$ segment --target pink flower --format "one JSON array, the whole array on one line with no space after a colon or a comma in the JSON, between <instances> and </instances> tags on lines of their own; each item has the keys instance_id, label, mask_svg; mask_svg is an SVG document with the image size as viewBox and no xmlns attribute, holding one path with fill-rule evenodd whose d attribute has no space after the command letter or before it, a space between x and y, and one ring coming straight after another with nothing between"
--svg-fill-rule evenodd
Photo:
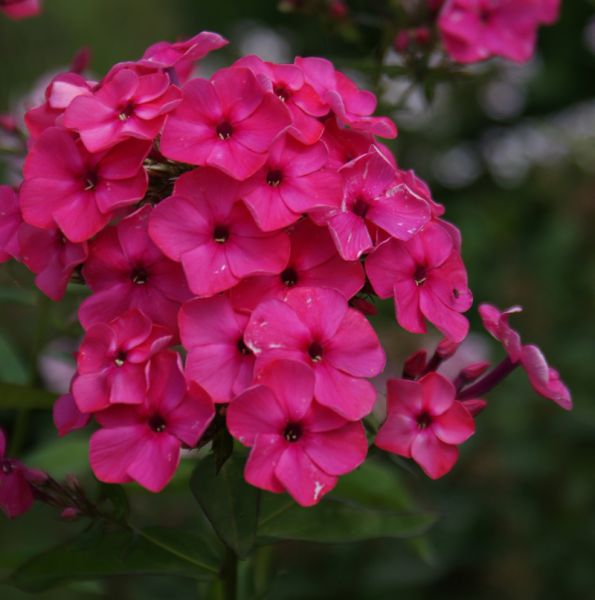
<instances>
[{"instance_id":1,"label":"pink flower","mask_svg":"<svg viewBox=\"0 0 595 600\"><path fill-rule=\"evenodd\" d=\"M168 112L174 109L180 103L180 90L170 84L169 78L163 71L140 75L132 69L122 68L106 79L92 95L80 95L72 101L66 110L63 122L66 127L79 132L83 143L89 152L100 152L128 138L135 138L143 140L153 140L161 130Z\"/></svg>"},{"instance_id":2,"label":"pink flower","mask_svg":"<svg viewBox=\"0 0 595 600\"><path fill-rule=\"evenodd\" d=\"M549 366L541 350L536 345L522 345L521 338L517 331L511 328L508 322L509 315L523 311L519 305L502 311L489 304L482 304L479 308L479 312L486 330L496 339L501 342L508 355L509 360L512 365L520 364L527 374L530 382L535 391L542 396L552 400L565 410L571 410L573 406L571 395L569 390L561 380L558 371Z\"/></svg>"},{"instance_id":3,"label":"pink flower","mask_svg":"<svg viewBox=\"0 0 595 600\"><path fill-rule=\"evenodd\" d=\"M202 168L183 175L176 182L174 194L156 207L150 223L150 235L159 248L171 259L182 263L190 289L198 296L210 296L233 287L243 278L251 275L280 273L287 264L290 249L288 236L282 232L264 233L258 228L245 206L239 200L240 196L238 183L215 169Z\"/></svg>"},{"instance_id":4,"label":"pink flower","mask_svg":"<svg viewBox=\"0 0 595 600\"><path fill-rule=\"evenodd\" d=\"M61 396L54 402L53 409L53 421L60 437L64 436L73 431L84 428L90 420L91 415L82 413L78 407L71 392Z\"/></svg>"},{"instance_id":5,"label":"pink flower","mask_svg":"<svg viewBox=\"0 0 595 600\"><path fill-rule=\"evenodd\" d=\"M61 124L61 117L64 111L78 95L91 95L92 91L91 84L77 73L69 72L61 73L54 77L45 90L45 100L43 104L27 111L25 115L25 122L33 140L37 139L47 128Z\"/></svg>"},{"instance_id":6,"label":"pink flower","mask_svg":"<svg viewBox=\"0 0 595 600\"><path fill-rule=\"evenodd\" d=\"M388 117L372 117L377 105L376 98L373 93L365 90L360 90L355 83L342 73L336 70L331 62L325 59L313 57L303 58L297 57L294 62L303 72L306 80L316 91L332 112L336 115L338 122L342 125L386 138L394 138L398 133L395 125Z\"/></svg>"},{"instance_id":7,"label":"pink flower","mask_svg":"<svg viewBox=\"0 0 595 600\"><path fill-rule=\"evenodd\" d=\"M271 148L266 164L249 179L245 181L242 190L242 198L250 210L262 231L271 231L285 227L297 221L303 214L316 209L338 207L342 193L342 178L335 172L324 168L327 162L328 154L322 142L306 146L288 136L284 136L276 141Z\"/></svg>"},{"instance_id":8,"label":"pink flower","mask_svg":"<svg viewBox=\"0 0 595 600\"><path fill-rule=\"evenodd\" d=\"M238 394L246 389L252 381L255 359L253 353L244 342L244 331L248 322L248 316L234 310L228 298L221 296L211 298L192 300L184 304L179 314L180 334L183 346L188 352L185 369L187 380L196 382L211 396L214 402L229 402Z\"/></svg>"},{"instance_id":9,"label":"pink flower","mask_svg":"<svg viewBox=\"0 0 595 600\"><path fill-rule=\"evenodd\" d=\"M251 176L265 164L268 150L275 138L291 124L291 117L287 108L274 94L264 91L250 70L243 68L220 69L209 81L204 79L193 79L184 86L182 104L169 116L162 135L160 149L167 158L196 165L217 167L235 179L243 180Z\"/></svg>"},{"instance_id":10,"label":"pink flower","mask_svg":"<svg viewBox=\"0 0 595 600\"><path fill-rule=\"evenodd\" d=\"M254 55L239 58L233 66L248 68L254 73L265 90L273 92L287 107L291 113L292 125L287 132L304 144L312 144L319 140L325 127L318 118L324 116L328 113L328 108L311 85L306 83L303 72L296 65L277 64L266 62Z\"/></svg>"},{"instance_id":11,"label":"pink flower","mask_svg":"<svg viewBox=\"0 0 595 600\"><path fill-rule=\"evenodd\" d=\"M254 385L239 396L228 406L227 425L232 435L251 450L245 469L245 480L259 488L278 493L286 491L301 506L314 506L336 485L338 477L353 470L363 463L367 453L367 442L364 428L360 422L350 422L316 403L315 380L312 370L307 366L294 361L279 360L268 364L259 374Z\"/></svg>"},{"instance_id":12,"label":"pink flower","mask_svg":"<svg viewBox=\"0 0 595 600\"><path fill-rule=\"evenodd\" d=\"M251 312L261 301L273 298L284 300L292 289L299 287L318 287L335 289L349 301L363 286L365 278L363 268L359 261L344 261L338 254L327 228L314 225L309 219L303 219L290 231L291 251L288 264L279 275L265 275L246 278L229 291L234 307Z\"/></svg>"},{"instance_id":13,"label":"pink flower","mask_svg":"<svg viewBox=\"0 0 595 600\"><path fill-rule=\"evenodd\" d=\"M549 25L555 23L559 18L560 14L560 0L537 0L540 5L540 18L542 23Z\"/></svg>"},{"instance_id":14,"label":"pink flower","mask_svg":"<svg viewBox=\"0 0 595 600\"><path fill-rule=\"evenodd\" d=\"M388 415L377 435L375 445L390 452L412 459L417 462L428 476L433 479L440 478L451 470L458 458L458 446L467 440L475 431L474 419L462 403L455 400L456 392L451 382L437 373L429 373L417 381L401 379L388 381L387 387Z\"/></svg>"},{"instance_id":15,"label":"pink flower","mask_svg":"<svg viewBox=\"0 0 595 600\"><path fill-rule=\"evenodd\" d=\"M274 299L265 301L258 305L252 314L244 336L247 345L257 355L257 370L263 365L273 360L284 358L299 361L313 368L315 375L315 395L318 402L347 419L354 421L360 419L371 411L376 397L374 386L364 378L377 376L385 366L385 356L374 330L364 316L358 311L349 307L344 297L335 290L316 288L298 288L289 292L285 302Z\"/></svg>"},{"instance_id":16,"label":"pink flower","mask_svg":"<svg viewBox=\"0 0 595 600\"><path fill-rule=\"evenodd\" d=\"M42 11L41 0L0 0L0 11L7 15L10 18L14 20L18 20L36 16Z\"/></svg>"},{"instance_id":17,"label":"pink flower","mask_svg":"<svg viewBox=\"0 0 595 600\"><path fill-rule=\"evenodd\" d=\"M50 229L57 225L68 239L74 243L86 241L99 232L108 222L115 209L130 205L144 197L147 186L147 176L142 164L150 148L150 144L134 140L128 141L102 154L90 154L74 140L71 134L63 129L52 127L43 132L29 152L24 167L24 181L19 194L24 221L36 227Z\"/></svg>"},{"instance_id":18,"label":"pink flower","mask_svg":"<svg viewBox=\"0 0 595 600\"><path fill-rule=\"evenodd\" d=\"M77 375L72 384L72 394L80 411L86 413L102 410L112 404L142 404L145 399L148 386L146 372L149 360L171 343L172 337L164 327L155 325L140 311L134 308L107 324L99 323L88 328L77 355Z\"/></svg>"},{"instance_id":19,"label":"pink flower","mask_svg":"<svg viewBox=\"0 0 595 600\"><path fill-rule=\"evenodd\" d=\"M382 298L394 297L397 322L405 329L414 333L427 333L424 318L431 322L446 336L455 342L460 342L467 336L469 325L467 320L461 313L469 309L472 303L472 295L467 286L467 274L458 249L458 240L453 239L450 226L445 226L441 221L431 221L418 234L408 241L390 240L381 245L368 256L366 263L366 272L375 291Z\"/></svg>"},{"instance_id":20,"label":"pink flower","mask_svg":"<svg viewBox=\"0 0 595 600\"><path fill-rule=\"evenodd\" d=\"M143 67L167 69L175 69L178 78L185 82L194 67L194 63L203 58L211 52L227 45L228 41L217 33L204 31L187 40L173 43L163 41L152 45L147 49L137 64Z\"/></svg>"},{"instance_id":21,"label":"pink flower","mask_svg":"<svg viewBox=\"0 0 595 600\"><path fill-rule=\"evenodd\" d=\"M557 13L557 9L539 0L446 0L439 18L439 27L446 50L453 60L462 63L471 63L481 61L494 56L500 56L518 62L527 62L535 51L537 29L540 23L550 23Z\"/></svg>"},{"instance_id":22,"label":"pink flower","mask_svg":"<svg viewBox=\"0 0 595 600\"><path fill-rule=\"evenodd\" d=\"M171 479L179 463L182 444L189 447L195 446L214 417L215 412L210 398L198 385L192 384L187 389L178 355L170 351L157 354L151 362L149 372L149 386L146 401L141 405L115 406L97 414L96 419L103 428L93 434L90 441L90 464L97 478L105 483L123 483L134 481L153 492L160 492Z\"/></svg>"},{"instance_id":23,"label":"pink flower","mask_svg":"<svg viewBox=\"0 0 595 600\"><path fill-rule=\"evenodd\" d=\"M10 186L0 185L0 263L20 256L20 250L18 240L18 229L22 222L18 197L15 191Z\"/></svg>"},{"instance_id":24,"label":"pink flower","mask_svg":"<svg viewBox=\"0 0 595 600\"><path fill-rule=\"evenodd\" d=\"M430 218L430 208L427 202L398 180L395 169L378 150L373 149L367 154L362 156L342 168L344 179L344 197L340 208L328 210L327 223L341 256L346 260L356 260L365 252L373 248L379 240L378 228L391 236L400 240L409 240Z\"/></svg>"},{"instance_id":25,"label":"pink flower","mask_svg":"<svg viewBox=\"0 0 595 600\"><path fill-rule=\"evenodd\" d=\"M108 228L90 243L89 256L83 268L83 276L93 294L82 303L79 312L79 318L85 330L95 323L107 323L132 308L137 308L155 323L167 327L171 333L177 333L177 314L180 304L190 297L183 272L179 265L166 258L148 237L147 224L152 208L146 205L120 222L117 226Z\"/></svg>"},{"instance_id":26,"label":"pink flower","mask_svg":"<svg viewBox=\"0 0 595 600\"><path fill-rule=\"evenodd\" d=\"M88 253L87 243L73 243L67 240L59 229L42 229L23 223L18 232L18 238L21 251L21 260L32 272L36 274L35 283L39 289L55 302L63 297L74 270L86 260Z\"/></svg>"},{"instance_id":27,"label":"pink flower","mask_svg":"<svg viewBox=\"0 0 595 600\"><path fill-rule=\"evenodd\" d=\"M4 433L0 428L0 508L4 511L8 518L14 518L28 511L32 506L34 499L33 491L29 482L38 482L48 477L43 473L26 467L18 461L6 457L6 438Z\"/></svg>"}]
</instances>

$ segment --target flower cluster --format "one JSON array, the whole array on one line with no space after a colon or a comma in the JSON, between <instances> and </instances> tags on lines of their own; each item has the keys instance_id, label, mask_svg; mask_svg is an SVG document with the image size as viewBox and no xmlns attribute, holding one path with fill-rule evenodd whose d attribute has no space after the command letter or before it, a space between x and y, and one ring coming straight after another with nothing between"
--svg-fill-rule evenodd
<instances>
[{"instance_id":1,"label":"flower cluster","mask_svg":"<svg viewBox=\"0 0 595 600\"><path fill-rule=\"evenodd\" d=\"M484 309L488 330L506 343L510 364L481 378L488 365L468 365L454 382L435 372L465 338L470 326L464 314L472 305L458 228L443 219L445 208L433 200L429 188L413 172L400 169L380 138L396 137L396 126L388 118L375 116L376 99L322 58L296 58L293 64L273 64L251 55L207 78L191 77L196 62L227 43L219 34L204 32L185 42L155 44L136 62L117 63L99 83L72 72L57 75L46 89L45 102L25 115L31 140L20 190L0 186L0 259L17 258L36 274L36 285L52 299L59 300L72 279L84 282L91 291L77 313L84 332L70 393L57 400L54 420L61 435L95 421L90 443L90 464L99 480L110 483L136 482L157 493L172 479L183 450L207 444L219 426L250 450L245 472L246 481L268 491L289 493L301 506L313 505L334 488L338 477L361 465L369 448L364 422L377 403L377 392L371 380L385 369L386 355L368 318L371 297L393 298L397 323L407 332L422 334L433 324L445 337L430 361L420 352L406 362L403 378L388 383L388 416L375 441L380 448L415 459L430 477L440 477L456 463L459 445L474 433L474 418L486 405L480 397L517 364L525 366L537 391L570 408L570 396L535 347L517 345L504 317Z\"/></svg>"}]
</instances>

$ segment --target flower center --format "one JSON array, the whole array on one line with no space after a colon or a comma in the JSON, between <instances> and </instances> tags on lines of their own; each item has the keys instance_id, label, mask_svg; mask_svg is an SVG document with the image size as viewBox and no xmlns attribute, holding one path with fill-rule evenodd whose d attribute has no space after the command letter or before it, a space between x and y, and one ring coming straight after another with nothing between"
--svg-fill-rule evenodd
<instances>
[{"instance_id":1,"label":"flower center","mask_svg":"<svg viewBox=\"0 0 595 600\"><path fill-rule=\"evenodd\" d=\"M232 135L233 129L230 123L226 121L224 121L217 126L216 131L218 136L220 140L225 140L229 139Z\"/></svg>"},{"instance_id":2,"label":"flower center","mask_svg":"<svg viewBox=\"0 0 595 600\"><path fill-rule=\"evenodd\" d=\"M162 417L158 415L153 415L148 422L149 426L153 431L157 433L163 433L166 429L166 424Z\"/></svg>"},{"instance_id":3,"label":"flower center","mask_svg":"<svg viewBox=\"0 0 595 600\"><path fill-rule=\"evenodd\" d=\"M9 475L13 473L13 467L10 461L9 460L5 460L0 462L0 471L5 475Z\"/></svg>"},{"instance_id":4,"label":"flower center","mask_svg":"<svg viewBox=\"0 0 595 600\"><path fill-rule=\"evenodd\" d=\"M358 197L355 202L352 208L352 212L356 215L362 218L366 218L365 217L369 208L369 205L365 199Z\"/></svg>"},{"instance_id":5,"label":"flower center","mask_svg":"<svg viewBox=\"0 0 595 600\"><path fill-rule=\"evenodd\" d=\"M229 238L229 230L224 226L215 226L213 233L213 237L214 241L220 244L224 244Z\"/></svg>"},{"instance_id":6,"label":"flower center","mask_svg":"<svg viewBox=\"0 0 595 600\"><path fill-rule=\"evenodd\" d=\"M298 280L298 275L296 271L292 267L288 267L282 272L280 277L283 283L286 287L293 287L297 284Z\"/></svg>"},{"instance_id":7,"label":"flower center","mask_svg":"<svg viewBox=\"0 0 595 600\"><path fill-rule=\"evenodd\" d=\"M97 184L98 180L97 174L94 172L88 172L84 178L84 191L89 191L94 190Z\"/></svg>"},{"instance_id":8,"label":"flower center","mask_svg":"<svg viewBox=\"0 0 595 600\"><path fill-rule=\"evenodd\" d=\"M432 422L432 418L430 414L426 412L423 412L418 415L417 419L417 423L418 429L423 430L430 426Z\"/></svg>"},{"instance_id":9,"label":"flower center","mask_svg":"<svg viewBox=\"0 0 595 600\"><path fill-rule=\"evenodd\" d=\"M243 355L247 356L253 353L252 352L247 346L242 338L240 338L237 343L237 348L239 352Z\"/></svg>"},{"instance_id":10,"label":"flower center","mask_svg":"<svg viewBox=\"0 0 595 600\"><path fill-rule=\"evenodd\" d=\"M300 424L296 423L288 423L285 428L283 435L286 441L293 443L298 441L301 437L303 432Z\"/></svg>"},{"instance_id":11,"label":"flower center","mask_svg":"<svg viewBox=\"0 0 595 600\"><path fill-rule=\"evenodd\" d=\"M128 103L120 112L118 116L118 117L121 121L125 121L131 117L133 116L135 107L132 103Z\"/></svg>"},{"instance_id":12,"label":"flower center","mask_svg":"<svg viewBox=\"0 0 595 600\"><path fill-rule=\"evenodd\" d=\"M321 362L323 354L323 349L322 345L318 342L312 342L308 349L308 353L310 357L313 362Z\"/></svg>"},{"instance_id":13,"label":"flower center","mask_svg":"<svg viewBox=\"0 0 595 600\"><path fill-rule=\"evenodd\" d=\"M126 353L123 351L119 351L115 357L114 362L117 367L122 367L124 364L126 360Z\"/></svg>"},{"instance_id":14,"label":"flower center","mask_svg":"<svg viewBox=\"0 0 595 600\"><path fill-rule=\"evenodd\" d=\"M147 283L148 279L148 273L144 268L140 267L134 270L132 274L131 278L134 283L138 285L143 285Z\"/></svg>"},{"instance_id":15,"label":"flower center","mask_svg":"<svg viewBox=\"0 0 595 600\"><path fill-rule=\"evenodd\" d=\"M282 174L280 170L272 170L267 173L266 180L267 184L272 187L277 187L281 184L282 180Z\"/></svg>"},{"instance_id":16,"label":"flower center","mask_svg":"<svg viewBox=\"0 0 595 600\"><path fill-rule=\"evenodd\" d=\"M414 279L415 283L418 287L422 285L426 282L427 278L427 271L426 267L422 265L418 265L414 274Z\"/></svg>"},{"instance_id":17,"label":"flower center","mask_svg":"<svg viewBox=\"0 0 595 600\"><path fill-rule=\"evenodd\" d=\"M282 85L278 85L273 87L274 94L283 102L285 102L289 99L290 95L289 91L283 86Z\"/></svg>"}]
</instances>

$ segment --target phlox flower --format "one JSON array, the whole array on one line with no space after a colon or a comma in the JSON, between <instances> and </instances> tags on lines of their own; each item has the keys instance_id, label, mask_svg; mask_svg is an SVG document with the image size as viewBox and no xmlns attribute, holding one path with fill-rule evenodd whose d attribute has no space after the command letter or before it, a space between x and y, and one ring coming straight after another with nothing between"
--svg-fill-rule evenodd
<instances>
[{"instance_id":1,"label":"phlox flower","mask_svg":"<svg viewBox=\"0 0 595 600\"><path fill-rule=\"evenodd\" d=\"M97 323L88 329L77 353L77 374L72 384L72 394L80 411L86 413L99 411L113 404L142 404L145 399L148 385L146 372L149 360L157 353L167 347L173 338L166 328L154 324L140 311L134 308L108 323Z\"/></svg>"},{"instance_id":2,"label":"phlox flower","mask_svg":"<svg viewBox=\"0 0 595 600\"><path fill-rule=\"evenodd\" d=\"M367 439L361 422L350 422L317 403L313 371L308 366L294 361L278 360L268 364L259 372L254 385L237 397L228 407L227 422L230 433L243 444L251 449L245 469L245 478L251 485L276 493L287 491L300 506L314 506L336 485L338 477L355 469L363 462L367 453Z\"/></svg>"},{"instance_id":3,"label":"phlox flower","mask_svg":"<svg viewBox=\"0 0 595 600\"><path fill-rule=\"evenodd\" d=\"M538 26L542 23L551 23L557 17L558 3L541 0L447 0L442 8L439 19L439 27L446 50L453 59L460 63L472 63L484 60L494 56L499 56L518 62L527 62L534 53Z\"/></svg>"},{"instance_id":4,"label":"phlox flower","mask_svg":"<svg viewBox=\"0 0 595 600\"><path fill-rule=\"evenodd\" d=\"M101 82L91 95L79 95L69 105L64 114L63 121L64 126L79 133L83 143L89 152L97 152L107 149L128 138L134 138L152 141L161 130L167 114L180 103L180 90L171 84L168 75L162 72L139 74L131 68L121 68Z\"/></svg>"},{"instance_id":5,"label":"phlox flower","mask_svg":"<svg viewBox=\"0 0 595 600\"><path fill-rule=\"evenodd\" d=\"M304 75L301 69L295 65L266 62L254 55L239 58L233 66L248 68L254 73L265 90L273 92L287 107L291 114L292 123L287 132L304 144L312 144L319 140L326 126L318 119L328 114L328 107L311 85L306 83Z\"/></svg>"},{"instance_id":6,"label":"phlox flower","mask_svg":"<svg viewBox=\"0 0 595 600\"><path fill-rule=\"evenodd\" d=\"M64 436L73 431L84 428L91 419L91 413L82 413L79 409L75 401L71 391L67 394L65 394L56 399L52 409L53 421L60 437Z\"/></svg>"},{"instance_id":7,"label":"phlox flower","mask_svg":"<svg viewBox=\"0 0 595 600\"><path fill-rule=\"evenodd\" d=\"M191 384L187 389L179 358L176 353L169 351L157 354L151 361L149 371L149 385L146 399L143 404L114 406L94 415L102 427L91 436L89 453L91 468L99 480L106 483L124 483L133 481L153 492L160 492L172 478L179 463L181 446L194 447L214 417L214 407L208 395L197 384Z\"/></svg>"},{"instance_id":8,"label":"phlox flower","mask_svg":"<svg viewBox=\"0 0 595 600\"><path fill-rule=\"evenodd\" d=\"M30 483L37 483L43 481L47 476L42 472L28 468L18 461L6 457L6 447L7 445L5 433L0 428L0 507L9 518L14 518L28 511L33 503L34 499L34 495Z\"/></svg>"},{"instance_id":9,"label":"phlox flower","mask_svg":"<svg viewBox=\"0 0 595 600\"><path fill-rule=\"evenodd\" d=\"M147 224L152 208L146 205L125 218L117 225L106 229L89 244L89 256L83 268L83 278L94 294L84 300L79 310L79 318L85 330L95 323L106 323L136 307L155 323L167 327L171 333L177 333L177 314L179 307L190 295L182 270L178 264L166 258L150 239L147 230Z\"/></svg>"},{"instance_id":10,"label":"phlox flower","mask_svg":"<svg viewBox=\"0 0 595 600\"><path fill-rule=\"evenodd\" d=\"M144 196L147 186L147 175L142 165L151 145L137 140L130 140L104 153L91 154L64 129L52 127L43 132L29 151L24 168L24 180L20 192L20 201L24 221L36 227L51 229L57 225L68 239L74 243L86 241L99 232L109 221L114 210L133 204Z\"/></svg>"},{"instance_id":11,"label":"phlox flower","mask_svg":"<svg viewBox=\"0 0 595 600\"><path fill-rule=\"evenodd\" d=\"M240 201L239 183L215 169L202 168L181 176L176 183L173 195L162 202L155 208L150 224L150 235L159 248L171 259L182 263L190 289L198 296L210 296L233 287L244 277L257 274L276 274L281 272L287 264L290 249L288 235L282 232L261 232L245 205Z\"/></svg>"},{"instance_id":12,"label":"phlox flower","mask_svg":"<svg viewBox=\"0 0 595 600\"><path fill-rule=\"evenodd\" d=\"M229 402L238 394L246 389L252 380L255 360L253 353L244 343L244 332L249 319L248 315L236 311L227 297L221 295L210 298L191 300L183 305L179 314L180 337L184 348L188 351L185 368L187 381L195 381L211 396L214 402Z\"/></svg>"},{"instance_id":13,"label":"phlox flower","mask_svg":"<svg viewBox=\"0 0 595 600\"><path fill-rule=\"evenodd\" d=\"M387 385L387 418L376 436L375 445L390 452L412 459L419 464L426 474L433 479L441 477L451 470L458 458L458 446L467 440L475 431L474 419L461 402L455 400L456 390L449 380L437 373L429 373L417 381L402 379L390 380Z\"/></svg>"},{"instance_id":14,"label":"phlox flower","mask_svg":"<svg viewBox=\"0 0 595 600\"><path fill-rule=\"evenodd\" d=\"M241 195L262 231L273 231L287 226L297 221L303 214L316 209L338 207L342 194L342 178L336 171L325 169L328 158L328 153L323 143L319 142L309 146L304 145L289 136L283 136L272 145L265 165L250 178L244 182Z\"/></svg>"},{"instance_id":15,"label":"phlox flower","mask_svg":"<svg viewBox=\"0 0 595 600\"><path fill-rule=\"evenodd\" d=\"M414 333L427 333L424 318L431 322L446 336L454 342L461 342L468 333L469 323L461 313L469 309L472 303L472 295L467 285L467 275L458 247L459 240L454 238L451 227L440 221L432 221L408 242L392 239L382 244L367 257L366 272L375 291L380 298L394 297L396 317L399 324L405 329Z\"/></svg>"},{"instance_id":16,"label":"phlox flower","mask_svg":"<svg viewBox=\"0 0 595 600\"><path fill-rule=\"evenodd\" d=\"M413 237L430 218L430 205L397 178L397 173L393 166L377 149L373 148L370 152L345 165L341 171L344 178L344 189L342 202L340 208L330 209L326 215L326 221L341 256L346 260L356 260L365 252L371 250L379 241L378 229L396 239L407 240Z\"/></svg>"},{"instance_id":17,"label":"phlox flower","mask_svg":"<svg viewBox=\"0 0 595 600\"><path fill-rule=\"evenodd\" d=\"M184 85L182 104L169 116L162 135L160 146L161 151L167 158L195 165L216 167L235 179L243 180L254 174L265 163L268 151L274 139L291 125L291 115L282 101L271 92L265 92L250 69L236 67L218 70L210 80L200 78L191 80Z\"/></svg>"},{"instance_id":18,"label":"phlox flower","mask_svg":"<svg viewBox=\"0 0 595 600\"><path fill-rule=\"evenodd\" d=\"M570 392L561 379L557 370L549 366L545 357L539 348L534 345L523 345L520 336L517 331L511 328L508 322L509 315L523 311L521 307L517 306L501 311L490 304L481 304L479 310L485 329L496 339L502 343L510 361L514 365L520 365L525 371L534 390L542 396L553 401L565 410L571 410L573 405Z\"/></svg>"},{"instance_id":19,"label":"phlox flower","mask_svg":"<svg viewBox=\"0 0 595 600\"><path fill-rule=\"evenodd\" d=\"M336 289L349 301L363 286L365 278L362 264L358 261L345 261L339 256L334 243L326 227L316 226L310 219L303 219L289 231L291 250L288 264L282 272L276 275L264 275L249 277L243 280L229 292L233 305L244 310L252 311L262 300L274 298L284 300L292 289L300 287L318 287Z\"/></svg>"},{"instance_id":20,"label":"phlox flower","mask_svg":"<svg viewBox=\"0 0 595 600\"><path fill-rule=\"evenodd\" d=\"M0 11L7 15L10 18L14 20L18 20L36 16L40 13L42 9L41 0L0 0Z\"/></svg>"},{"instance_id":21,"label":"phlox flower","mask_svg":"<svg viewBox=\"0 0 595 600\"><path fill-rule=\"evenodd\" d=\"M63 297L74 270L86 260L88 253L88 247L87 242L77 243L70 242L58 228L42 229L23 223L18 230L18 239L20 250L20 259L35 275L35 285L52 300L57 301Z\"/></svg>"},{"instance_id":22,"label":"phlox flower","mask_svg":"<svg viewBox=\"0 0 595 600\"><path fill-rule=\"evenodd\" d=\"M340 124L356 130L367 132L385 138L394 138L397 134L396 125L387 117L375 117L371 116L376 109L377 103L375 95L369 91L359 89L355 83L342 73L336 70L331 62L323 58L311 57L303 58L298 56L294 62L303 71L306 81L313 87L335 116Z\"/></svg>"},{"instance_id":23,"label":"phlox flower","mask_svg":"<svg viewBox=\"0 0 595 600\"><path fill-rule=\"evenodd\" d=\"M349 420L355 421L370 413L376 398L375 388L365 378L377 376L384 368L385 356L375 332L363 314L349 307L344 297L335 290L316 288L297 288L288 293L285 302L275 299L265 301L258 305L252 314L244 335L247 346L257 355L257 369L272 360L289 359L301 362L311 367L315 375L315 395L318 402Z\"/></svg>"},{"instance_id":24,"label":"phlox flower","mask_svg":"<svg viewBox=\"0 0 595 600\"><path fill-rule=\"evenodd\" d=\"M22 221L18 197L15 191L9 186L0 185L0 263L20 256L20 250L18 240L18 230Z\"/></svg>"}]
</instances>

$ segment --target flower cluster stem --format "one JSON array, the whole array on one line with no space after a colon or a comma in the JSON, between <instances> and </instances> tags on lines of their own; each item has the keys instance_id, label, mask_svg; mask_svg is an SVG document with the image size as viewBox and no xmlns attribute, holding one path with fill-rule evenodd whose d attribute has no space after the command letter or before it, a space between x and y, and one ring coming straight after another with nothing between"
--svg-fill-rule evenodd
<instances>
[{"instance_id":1,"label":"flower cluster stem","mask_svg":"<svg viewBox=\"0 0 595 600\"><path fill-rule=\"evenodd\" d=\"M512 372L516 369L519 363L513 361L507 356L504 360L495 367L482 378L469 387L463 389L458 395L458 400L464 400L478 398L489 392L508 376Z\"/></svg>"}]
</instances>

